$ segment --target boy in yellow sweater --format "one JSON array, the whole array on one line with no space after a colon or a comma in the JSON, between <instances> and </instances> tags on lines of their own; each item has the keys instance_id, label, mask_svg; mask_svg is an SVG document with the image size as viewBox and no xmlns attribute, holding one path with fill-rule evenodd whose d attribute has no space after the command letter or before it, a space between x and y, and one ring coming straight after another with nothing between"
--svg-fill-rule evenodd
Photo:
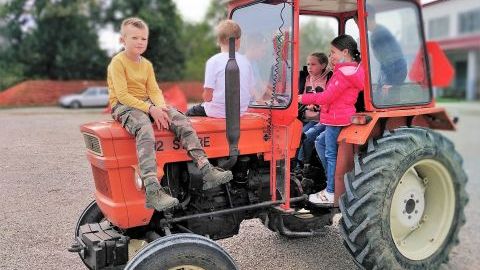
<instances>
[{"instance_id":1,"label":"boy in yellow sweater","mask_svg":"<svg viewBox=\"0 0 480 270\"><path fill-rule=\"evenodd\" d=\"M115 120L119 121L126 130L135 137L140 176L144 184L146 192L146 207L162 211L178 204L178 200L167 194L161 187L157 178L157 167L155 151L155 138L151 120L152 118L158 129L168 129L174 132L190 156L202 173L204 183L203 190L209 189L230 181L233 177L231 172L214 167L209 162L196 133L187 117L173 108L166 106L162 93L158 86L151 62L141 56L147 48L149 31L146 23L138 18L129 18L122 21L120 42L124 46L124 50L113 57L108 67L108 74L109 102L112 109L112 115Z\"/></svg>"}]
</instances>

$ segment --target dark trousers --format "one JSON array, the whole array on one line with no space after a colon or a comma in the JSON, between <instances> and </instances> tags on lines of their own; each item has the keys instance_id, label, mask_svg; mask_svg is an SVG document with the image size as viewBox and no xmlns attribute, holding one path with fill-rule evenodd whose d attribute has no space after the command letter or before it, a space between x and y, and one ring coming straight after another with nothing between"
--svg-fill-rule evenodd
<instances>
[{"instance_id":1,"label":"dark trousers","mask_svg":"<svg viewBox=\"0 0 480 270\"><path fill-rule=\"evenodd\" d=\"M203 104L198 104L192 107L186 112L186 116L207 116L207 115L203 106L201 105Z\"/></svg>"}]
</instances>

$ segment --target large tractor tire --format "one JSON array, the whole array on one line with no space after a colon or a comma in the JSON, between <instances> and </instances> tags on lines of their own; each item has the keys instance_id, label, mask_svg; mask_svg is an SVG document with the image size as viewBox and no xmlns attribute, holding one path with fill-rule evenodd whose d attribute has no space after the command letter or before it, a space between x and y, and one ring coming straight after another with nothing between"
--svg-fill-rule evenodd
<instances>
[{"instance_id":1,"label":"large tractor tire","mask_svg":"<svg viewBox=\"0 0 480 270\"><path fill-rule=\"evenodd\" d=\"M152 242L141 250L136 256L131 259L124 270L182 270L186 269L193 270L235 270L237 268L231 256L212 240L195 234L175 234L159 238Z\"/></svg>"},{"instance_id":2,"label":"large tractor tire","mask_svg":"<svg viewBox=\"0 0 480 270\"><path fill-rule=\"evenodd\" d=\"M464 208L468 200L465 188L467 177L462 167L462 159L450 141L441 135L428 129L416 127L395 129L392 133L386 131L379 140L370 140L365 153L355 157L355 165L353 171L344 176L346 192L341 196L339 204L342 214L340 229L346 246L359 267L367 269L436 269L447 260L452 247L459 243L458 234L461 226L465 223Z\"/></svg>"}]
</instances>

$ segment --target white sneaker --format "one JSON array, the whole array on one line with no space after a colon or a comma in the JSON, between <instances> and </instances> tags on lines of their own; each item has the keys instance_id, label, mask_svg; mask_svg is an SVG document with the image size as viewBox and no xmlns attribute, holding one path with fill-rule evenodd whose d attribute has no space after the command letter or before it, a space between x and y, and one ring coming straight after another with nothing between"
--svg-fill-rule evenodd
<instances>
[{"instance_id":1,"label":"white sneaker","mask_svg":"<svg viewBox=\"0 0 480 270\"><path fill-rule=\"evenodd\" d=\"M312 194L309 195L309 201L314 204L322 204L329 205L334 203L334 193L330 193L325 190L320 191L320 192Z\"/></svg>"}]
</instances>

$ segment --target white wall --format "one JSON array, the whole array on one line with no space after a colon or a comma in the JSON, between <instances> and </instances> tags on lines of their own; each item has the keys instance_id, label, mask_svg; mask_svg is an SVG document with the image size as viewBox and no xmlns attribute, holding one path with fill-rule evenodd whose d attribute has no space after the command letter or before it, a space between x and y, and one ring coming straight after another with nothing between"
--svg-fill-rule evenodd
<instances>
[{"instance_id":1,"label":"white wall","mask_svg":"<svg viewBox=\"0 0 480 270\"><path fill-rule=\"evenodd\" d=\"M426 38L430 40L429 33L428 25L429 20L446 16L450 16L449 36L440 38L444 39L456 37L460 36L458 32L458 17L460 13L472 10L473 9L480 8L480 1L476 0L449 0L443 2L437 3L423 8L423 16L425 28ZM462 34L465 36L472 35L472 33L467 34Z\"/></svg>"}]
</instances>

